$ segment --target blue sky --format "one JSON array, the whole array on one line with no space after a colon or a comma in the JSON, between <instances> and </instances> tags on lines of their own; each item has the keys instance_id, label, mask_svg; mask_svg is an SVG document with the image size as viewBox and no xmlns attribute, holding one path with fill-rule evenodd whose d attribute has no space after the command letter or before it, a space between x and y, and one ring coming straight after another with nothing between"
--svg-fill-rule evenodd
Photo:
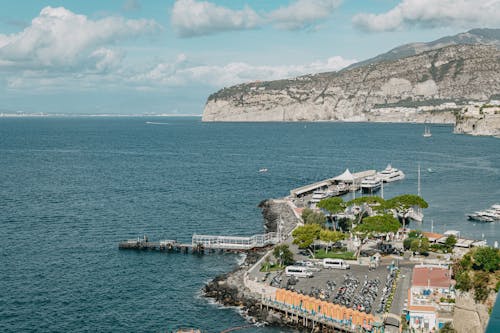
<instances>
[{"instance_id":1,"label":"blue sky","mask_svg":"<svg viewBox=\"0 0 500 333\"><path fill-rule=\"evenodd\" d=\"M43 112L48 113L201 114L207 96L220 88L243 82L284 78L310 73L338 70L356 61L371 57L405 43L431 40L479 27L497 28L500 0L298 0L255 1L229 0L220 1L174 0L46 1L25 0L21 1L0 0L0 112Z\"/></svg>"}]
</instances>

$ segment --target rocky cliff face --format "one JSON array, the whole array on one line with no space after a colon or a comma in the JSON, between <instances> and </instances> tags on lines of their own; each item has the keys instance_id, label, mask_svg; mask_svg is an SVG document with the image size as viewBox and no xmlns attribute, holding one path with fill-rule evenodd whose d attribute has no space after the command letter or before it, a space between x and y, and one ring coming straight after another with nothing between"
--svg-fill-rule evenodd
<instances>
[{"instance_id":1,"label":"rocky cliff face","mask_svg":"<svg viewBox=\"0 0 500 333\"><path fill-rule=\"evenodd\" d=\"M248 83L222 89L209 97L204 110L203 121L367 121L412 122L454 122L457 110L452 107L448 109L441 107L451 101L487 100L500 93L500 53L495 47L480 45L454 45L397 60L371 64L338 72L324 73L299 77L295 79ZM441 106L433 111L432 106Z\"/></svg>"},{"instance_id":2,"label":"rocky cliff face","mask_svg":"<svg viewBox=\"0 0 500 333\"><path fill-rule=\"evenodd\" d=\"M498 104L494 105L488 104L480 104L470 105L456 114L456 123L454 131L456 133L462 134L479 135L500 136L500 102L496 101Z\"/></svg>"}]
</instances>

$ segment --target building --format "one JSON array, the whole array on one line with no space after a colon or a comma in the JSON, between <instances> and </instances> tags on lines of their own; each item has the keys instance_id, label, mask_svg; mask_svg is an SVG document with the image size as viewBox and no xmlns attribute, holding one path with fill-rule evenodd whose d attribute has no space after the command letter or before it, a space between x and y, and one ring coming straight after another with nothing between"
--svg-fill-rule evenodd
<instances>
[{"instance_id":1,"label":"building","mask_svg":"<svg viewBox=\"0 0 500 333\"><path fill-rule=\"evenodd\" d=\"M434 265L420 265L414 267L413 272L412 286L408 291L408 313L407 317L411 328L419 329L425 332L435 331L442 327L447 322L452 321L453 309L455 297L454 286L454 282L451 278L451 269L446 266Z\"/></svg>"}]
</instances>

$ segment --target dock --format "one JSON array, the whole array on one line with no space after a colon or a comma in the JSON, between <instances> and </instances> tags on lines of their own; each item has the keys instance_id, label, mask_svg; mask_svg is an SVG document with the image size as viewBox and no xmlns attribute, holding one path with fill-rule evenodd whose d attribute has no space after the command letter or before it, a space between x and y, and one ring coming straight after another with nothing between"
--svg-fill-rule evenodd
<instances>
[{"instance_id":1,"label":"dock","mask_svg":"<svg viewBox=\"0 0 500 333\"><path fill-rule=\"evenodd\" d=\"M312 193L315 191L320 190L326 189L331 186L341 183L348 184L350 191L354 191L359 189L359 185L364 178L376 175L377 171L375 170L367 170L355 173L351 173L347 168L345 172L340 175L310 184L297 188L291 190L289 196L299 198Z\"/></svg>"},{"instance_id":2,"label":"dock","mask_svg":"<svg viewBox=\"0 0 500 333\"><path fill-rule=\"evenodd\" d=\"M277 244L281 238L280 233L270 232L271 233L261 234L250 236L232 236L210 235L202 235L194 234L190 243L182 243L175 240L171 240L149 241L147 236L140 238L122 241L119 244L119 249L145 250L167 252L182 252L187 253L190 251L194 253L203 253L207 250L236 251L248 251L253 249L262 248L272 245Z\"/></svg>"}]
</instances>

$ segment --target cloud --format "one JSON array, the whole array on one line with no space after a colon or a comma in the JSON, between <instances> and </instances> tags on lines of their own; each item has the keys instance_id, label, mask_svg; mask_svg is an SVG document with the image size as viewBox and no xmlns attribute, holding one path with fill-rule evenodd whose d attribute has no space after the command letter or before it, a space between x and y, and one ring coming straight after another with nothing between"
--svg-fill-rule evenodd
<instances>
[{"instance_id":1,"label":"cloud","mask_svg":"<svg viewBox=\"0 0 500 333\"><path fill-rule=\"evenodd\" d=\"M369 31L392 31L411 26L419 26L427 28L454 26L467 27L475 27L498 26L498 14L500 11L500 0L481 1L471 0L403 0L396 7L384 13L379 14L363 13L358 14L353 17L353 21L354 25L362 30Z\"/></svg>"},{"instance_id":2,"label":"cloud","mask_svg":"<svg viewBox=\"0 0 500 333\"><path fill-rule=\"evenodd\" d=\"M193 85L206 85L218 88L231 85L258 80L271 80L287 78L291 78L306 74L339 70L357 61L350 59L345 59L339 56L332 57L322 61L316 61L312 63L303 65L281 65L277 66L259 65L253 65L242 62L234 62L224 65L191 65L185 54L177 57L176 61L172 63L160 63L150 70L132 77L129 82L140 85L149 84L154 84L173 87Z\"/></svg>"},{"instance_id":3,"label":"cloud","mask_svg":"<svg viewBox=\"0 0 500 333\"><path fill-rule=\"evenodd\" d=\"M179 0L174 3L171 20L172 25L179 36L186 37L209 34L223 31L234 30L251 29L257 27L260 23L261 19L258 14L246 5L243 10L233 10L204 1L186 0Z\"/></svg>"},{"instance_id":4,"label":"cloud","mask_svg":"<svg viewBox=\"0 0 500 333\"><path fill-rule=\"evenodd\" d=\"M0 69L5 68L40 70L54 70L61 71L86 69L91 70L104 70L116 65L122 58L119 52L108 48L119 41L156 32L162 28L153 20L128 20L121 17L108 17L97 20L92 20L83 15L76 14L62 7L57 8L45 7L36 18L32 20L31 24L21 32L8 35L0 34Z\"/></svg>"},{"instance_id":5,"label":"cloud","mask_svg":"<svg viewBox=\"0 0 500 333\"><path fill-rule=\"evenodd\" d=\"M258 13L248 6L240 10L235 10L220 6L207 1L185 0L177 0L173 7L171 19L171 24L179 37L189 37L214 34L220 32L227 31L253 29L268 25L272 25L280 29L293 30L303 29L329 17L340 4L342 0L296 0L287 6L283 6L273 11L266 13Z\"/></svg>"},{"instance_id":6,"label":"cloud","mask_svg":"<svg viewBox=\"0 0 500 333\"><path fill-rule=\"evenodd\" d=\"M267 15L269 22L280 28L288 30L293 30L302 29L320 20L328 18L333 12L336 9L340 6L341 2L340 0L318 0L314 1L308 0L299 0L286 7L281 7Z\"/></svg>"}]
</instances>

